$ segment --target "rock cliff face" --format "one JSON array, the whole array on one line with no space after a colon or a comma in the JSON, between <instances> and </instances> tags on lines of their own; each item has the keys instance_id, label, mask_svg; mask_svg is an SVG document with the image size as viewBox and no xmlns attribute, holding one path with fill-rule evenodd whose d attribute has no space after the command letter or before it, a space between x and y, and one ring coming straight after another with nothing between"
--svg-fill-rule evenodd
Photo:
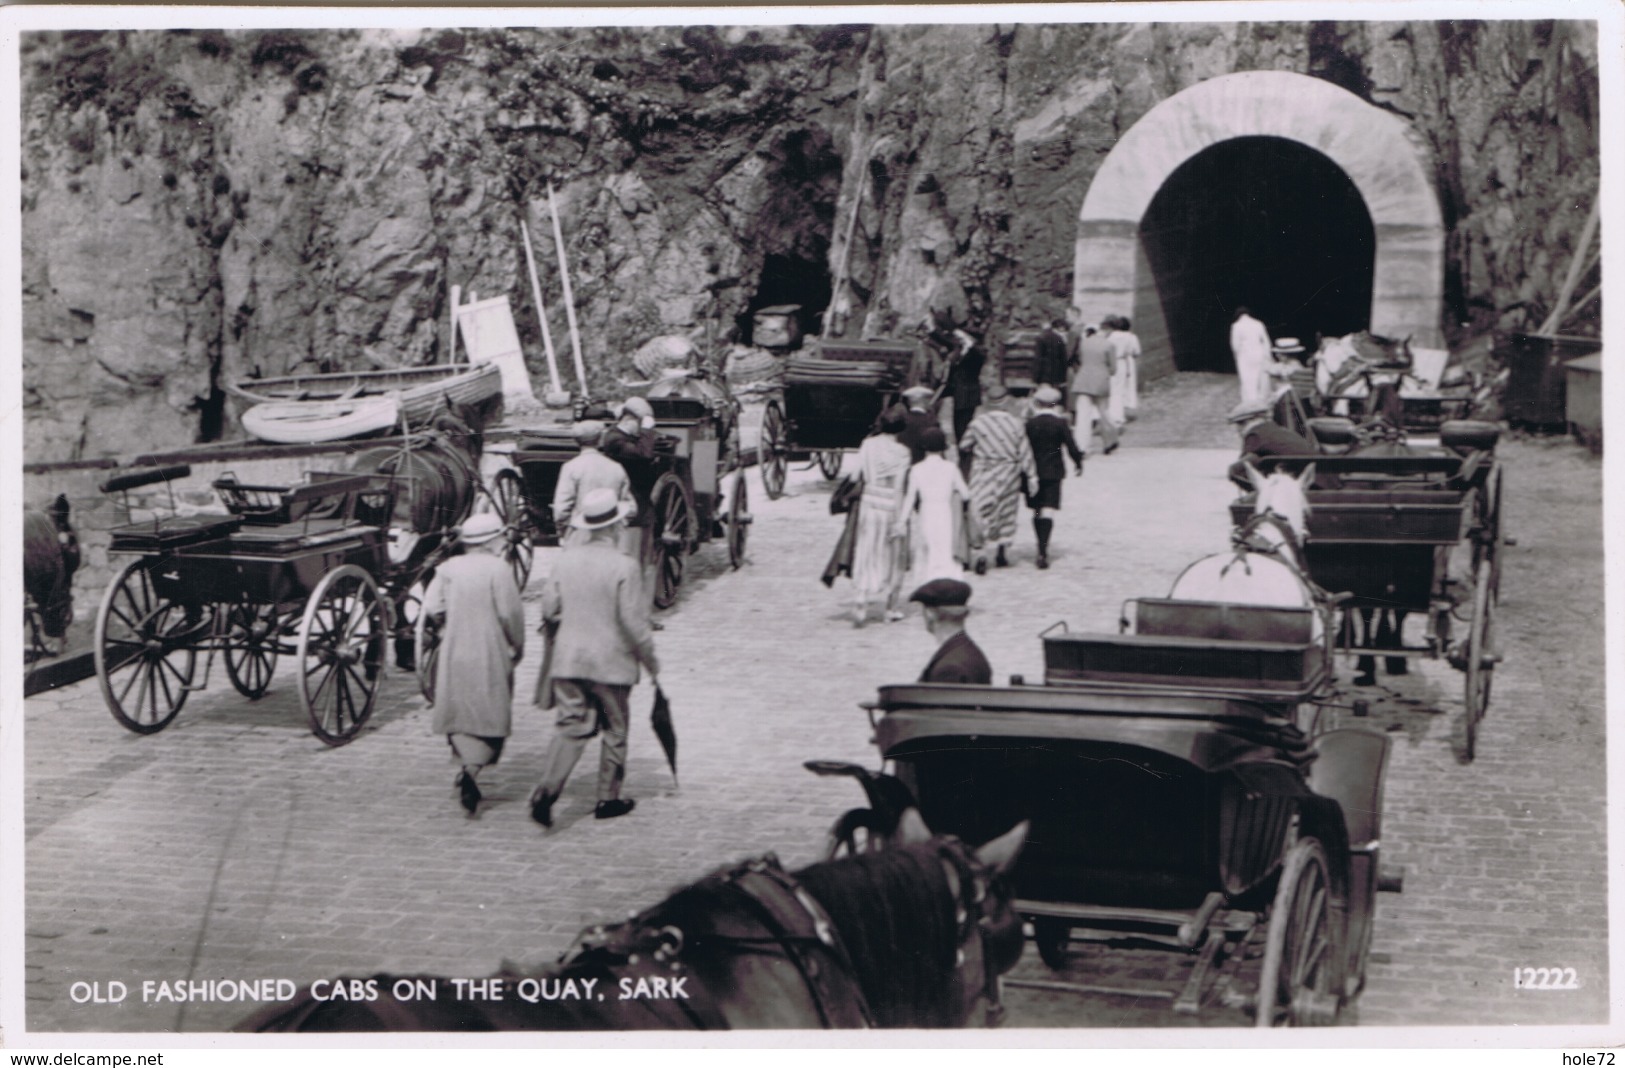
<instances>
[{"instance_id":1,"label":"rock cliff face","mask_svg":"<svg viewBox=\"0 0 1625 1068\"><path fill-rule=\"evenodd\" d=\"M547 377L519 225L529 225L555 349L569 385L569 347L547 190L554 187L586 363L595 388L613 391L639 344L661 333L722 340L751 309L779 302L830 303L829 325L880 334L910 327L930 306L949 307L996 334L1067 301L1076 217L1091 178L1120 135L1159 101L1201 80L1243 69L1291 70L1327 79L1411 120L1430 146L1448 228L1447 330L1537 323L1552 303L1598 183L1596 43L1590 24L1460 22L361 31L225 31L25 34L22 45L25 407L33 462L106 456L237 435L220 385L246 375L432 363L449 350L449 287L510 298L534 376Z\"/></svg>"}]
</instances>

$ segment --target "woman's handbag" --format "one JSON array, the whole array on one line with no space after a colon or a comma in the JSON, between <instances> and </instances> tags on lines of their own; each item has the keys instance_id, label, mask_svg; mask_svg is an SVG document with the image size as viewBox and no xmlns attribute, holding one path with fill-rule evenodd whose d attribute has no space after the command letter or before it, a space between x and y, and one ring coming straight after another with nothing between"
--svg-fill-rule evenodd
<instances>
[{"instance_id":1,"label":"woman's handbag","mask_svg":"<svg viewBox=\"0 0 1625 1068\"><path fill-rule=\"evenodd\" d=\"M854 504L861 498L864 486L862 476L847 475L833 492L829 503L830 515L844 515L851 511Z\"/></svg>"}]
</instances>

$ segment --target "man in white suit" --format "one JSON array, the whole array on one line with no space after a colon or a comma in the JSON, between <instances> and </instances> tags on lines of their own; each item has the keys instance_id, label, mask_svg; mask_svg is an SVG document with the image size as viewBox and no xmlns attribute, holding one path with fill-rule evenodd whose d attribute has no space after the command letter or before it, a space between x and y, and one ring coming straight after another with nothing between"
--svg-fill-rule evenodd
<instances>
[{"instance_id":1,"label":"man in white suit","mask_svg":"<svg viewBox=\"0 0 1625 1068\"><path fill-rule=\"evenodd\" d=\"M1246 306L1236 308L1236 314L1230 332L1230 341L1239 382L1240 398L1243 403L1253 402L1266 397L1268 392L1266 368L1271 359L1271 339L1264 324L1252 316Z\"/></svg>"}]
</instances>

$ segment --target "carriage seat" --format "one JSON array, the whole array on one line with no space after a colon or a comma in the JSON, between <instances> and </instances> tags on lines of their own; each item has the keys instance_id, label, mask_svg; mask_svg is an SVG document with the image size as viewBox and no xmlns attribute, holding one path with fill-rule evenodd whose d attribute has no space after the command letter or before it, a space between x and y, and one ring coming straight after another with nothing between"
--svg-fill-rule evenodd
<instances>
[{"instance_id":1,"label":"carriage seat","mask_svg":"<svg viewBox=\"0 0 1625 1068\"><path fill-rule=\"evenodd\" d=\"M268 526L247 526L231 534L229 541L232 550L255 555L287 553L359 537L366 528L345 518L314 518Z\"/></svg>"},{"instance_id":2,"label":"carriage seat","mask_svg":"<svg viewBox=\"0 0 1625 1068\"><path fill-rule=\"evenodd\" d=\"M1314 613L1312 609L1161 598L1143 598L1136 601L1135 632L1140 635L1174 636L1247 642L1307 645L1314 643Z\"/></svg>"},{"instance_id":3,"label":"carriage seat","mask_svg":"<svg viewBox=\"0 0 1625 1068\"><path fill-rule=\"evenodd\" d=\"M1498 441L1500 431L1496 424L1477 420L1447 420L1441 424L1439 433L1441 446L1463 453L1480 450L1488 451L1494 449Z\"/></svg>"},{"instance_id":4,"label":"carriage seat","mask_svg":"<svg viewBox=\"0 0 1625 1068\"><path fill-rule=\"evenodd\" d=\"M109 550L115 552L159 552L186 546L193 546L226 537L236 531L243 524L243 517L238 515L197 514L182 516L169 516L112 528L110 534Z\"/></svg>"}]
</instances>

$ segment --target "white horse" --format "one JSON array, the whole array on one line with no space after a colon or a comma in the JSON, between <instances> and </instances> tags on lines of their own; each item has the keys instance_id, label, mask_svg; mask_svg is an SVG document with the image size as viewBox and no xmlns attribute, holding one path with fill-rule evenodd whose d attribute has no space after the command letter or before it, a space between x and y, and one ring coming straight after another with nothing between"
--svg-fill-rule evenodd
<instances>
[{"instance_id":1,"label":"white horse","mask_svg":"<svg viewBox=\"0 0 1625 1068\"><path fill-rule=\"evenodd\" d=\"M1296 477L1278 470L1266 476L1250 463L1244 466L1257 492L1253 518L1235 532L1233 550L1201 558L1189 565L1177 578L1169 594L1172 599L1266 606L1315 609L1314 638L1319 642L1328 627L1330 611L1323 594L1307 577L1301 545L1307 531L1308 502L1307 491L1316 474L1312 463Z\"/></svg>"}]
</instances>

